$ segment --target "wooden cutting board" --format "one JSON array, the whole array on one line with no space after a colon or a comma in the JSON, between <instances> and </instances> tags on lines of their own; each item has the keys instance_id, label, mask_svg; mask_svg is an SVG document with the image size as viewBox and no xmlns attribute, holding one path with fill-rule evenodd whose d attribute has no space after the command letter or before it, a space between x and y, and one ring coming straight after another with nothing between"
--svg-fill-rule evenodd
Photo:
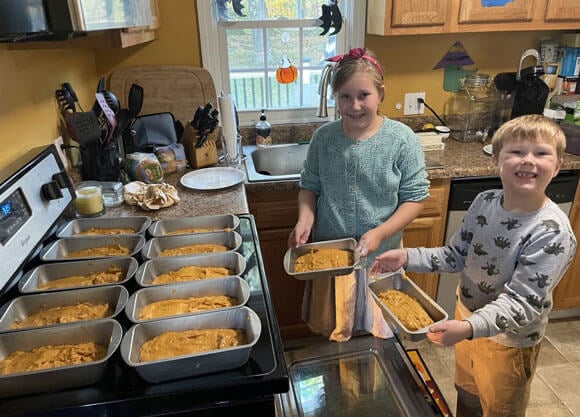
<instances>
[{"instance_id":1,"label":"wooden cutting board","mask_svg":"<svg viewBox=\"0 0 580 417\"><path fill-rule=\"evenodd\" d=\"M197 108L210 102L214 108L218 108L215 86L210 73L205 68L186 66L152 65L148 66L138 66L119 69L111 74L109 85L110 90L116 95L120 103L121 108L127 108L128 95L133 82L144 88L143 106L140 115L164 112L172 112L176 120L180 120L184 126L192 118Z\"/></svg>"}]
</instances>

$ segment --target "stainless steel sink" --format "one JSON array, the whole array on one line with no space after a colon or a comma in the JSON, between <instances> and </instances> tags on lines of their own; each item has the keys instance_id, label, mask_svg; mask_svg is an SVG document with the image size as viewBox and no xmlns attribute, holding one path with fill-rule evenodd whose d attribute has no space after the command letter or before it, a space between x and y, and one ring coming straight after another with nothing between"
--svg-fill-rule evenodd
<instances>
[{"instance_id":1,"label":"stainless steel sink","mask_svg":"<svg viewBox=\"0 0 580 417\"><path fill-rule=\"evenodd\" d=\"M307 153L309 145L305 143L296 144L292 144L274 145L269 147L259 148L254 145L243 146L243 151L246 156L245 162L248 181L252 182L261 181L290 180L299 178Z\"/></svg>"}]
</instances>

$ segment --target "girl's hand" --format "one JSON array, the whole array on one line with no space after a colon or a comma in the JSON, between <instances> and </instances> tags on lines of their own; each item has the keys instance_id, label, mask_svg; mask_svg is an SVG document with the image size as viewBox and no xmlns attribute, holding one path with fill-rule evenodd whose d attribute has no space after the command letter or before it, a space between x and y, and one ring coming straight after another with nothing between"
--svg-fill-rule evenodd
<instances>
[{"instance_id":1,"label":"girl's hand","mask_svg":"<svg viewBox=\"0 0 580 417\"><path fill-rule=\"evenodd\" d=\"M393 272L398 270L406 266L408 260L407 253L406 249L396 249L392 250L389 250L381 254L376 257L373 264L371 268L371 274L380 274L386 272Z\"/></svg>"},{"instance_id":2,"label":"girl's hand","mask_svg":"<svg viewBox=\"0 0 580 417\"><path fill-rule=\"evenodd\" d=\"M303 223L298 222L292 231L288 239L288 247L297 247L303 244L307 243L309 237L311 232L311 226L304 225Z\"/></svg>"},{"instance_id":3,"label":"girl's hand","mask_svg":"<svg viewBox=\"0 0 580 417\"><path fill-rule=\"evenodd\" d=\"M370 230L361 236L357 247L360 251L360 255L366 257L370 253L376 251L379 247L381 243L382 239L379 232L376 228Z\"/></svg>"},{"instance_id":4,"label":"girl's hand","mask_svg":"<svg viewBox=\"0 0 580 417\"><path fill-rule=\"evenodd\" d=\"M444 346L451 346L465 339L470 339L473 335L473 330L470 323L464 320L448 320L448 321L438 324L430 326L427 336L433 343Z\"/></svg>"}]
</instances>

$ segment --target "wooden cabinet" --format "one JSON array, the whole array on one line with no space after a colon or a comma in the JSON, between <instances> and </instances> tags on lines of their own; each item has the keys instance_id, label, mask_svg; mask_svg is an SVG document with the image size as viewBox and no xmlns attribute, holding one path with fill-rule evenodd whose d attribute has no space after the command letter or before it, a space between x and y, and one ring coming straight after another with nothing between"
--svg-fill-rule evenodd
<instances>
[{"instance_id":1,"label":"wooden cabinet","mask_svg":"<svg viewBox=\"0 0 580 417\"><path fill-rule=\"evenodd\" d=\"M580 279L577 278L580 274L580 251L577 249L576 255L573 261L567 272L555 289L553 301L555 311L574 309L580 308ZM576 191L575 200L570 213L570 219L576 237L580 239L580 183Z\"/></svg>"},{"instance_id":2,"label":"wooden cabinet","mask_svg":"<svg viewBox=\"0 0 580 417\"><path fill-rule=\"evenodd\" d=\"M283 260L287 247L287 240L298 218L298 189L289 191L274 191L254 192L248 191L247 195L250 211L255 217L264 265L282 337L286 339L309 336L313 335L301 318L302 299L305 283L286 274L283 265ZM430 195L420 216L405 229L403 239L406 247L443 245L450 180L432 180ZM410 278L435 300L438 284L438 274L428 273L409 273Z\"/></svg>"},{"instance_id":3,"label":"wooden cabinet","mask_svg":"<svg viewBox=\"0 0 580 417\"><path fill-rule=\"evenodd\" d=\"M483 6L481 0L435 0L427 2L418 0L368 0L367 33L378 35L398 35L444 33L507 31L551 30L577 29L580 21L580 3L576 0L515 0L508 2L503 6L489 7Z\"/></svg>"},{"instance_id":4,"label":"wooden cabinet","mask_svg":"<svg viewBox=\"0 0 580 417\"><path fill-rule=\"evenodd\" d=\"M288 247L287 244L288 238L298 218L298 190L281 191L247 192L250 213L254 215L257 227L264 266L282 338L288 339L313 336L301 317L302 299L305 283L286 274L283 265L283 259Z\"/></svg>"},{"instance_id":5,"label":"wooden cabinet","mask_svg":"<svg viewBox=\"0 0 580 417\"><path fill-rule=\"evenodd\" d=\"M152 16L151 25L144 27L140 27L121 29L116 29L87 32L85 36L72 38L72 39L60 41L34 41L11 44L8 48L13 50L28 49L48 49L71 48L124 48L145 43L155 40L156 36L156 31L159 27L159 13L158 0L149 0Z\"/></svg>"},{"instance_id":6,"label":"wooden cabinet","mask_svg":"<svg viewBox=\"0 0 580 417\"><path fill-rule=\"evenodd\" d=\"M405 247L432 247L444 245L444 240L450 184L449 179L431 181L430 196L426 202L423 210L419 216L410 224L405 228L403 236L403 243ZM433 273L419 273L407 272L410 278L433 299L436 299L439 278L439 274Z\"/></svg>"}]
</instances>

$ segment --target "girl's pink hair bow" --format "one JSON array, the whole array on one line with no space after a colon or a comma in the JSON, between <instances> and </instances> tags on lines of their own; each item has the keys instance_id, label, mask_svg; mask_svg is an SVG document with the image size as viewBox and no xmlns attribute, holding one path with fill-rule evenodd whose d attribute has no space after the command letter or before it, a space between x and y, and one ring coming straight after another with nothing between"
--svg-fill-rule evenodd
<instances>
[{"instance_id":1,"label":"girl's pink hair bow","mask_svg":"<svg viewBox=\"0 0 580 417\"><path fill-rule=\"evenodd\" d=\"M368 55L365 48L352 48L348 53L339 55L326 59L326 61L340 63L346 58L358 59L362 58L367 60L376 66L382 78L383 75L383 71L381 66L379 62L373 57Z\"/></svg>"}]
</instances>

